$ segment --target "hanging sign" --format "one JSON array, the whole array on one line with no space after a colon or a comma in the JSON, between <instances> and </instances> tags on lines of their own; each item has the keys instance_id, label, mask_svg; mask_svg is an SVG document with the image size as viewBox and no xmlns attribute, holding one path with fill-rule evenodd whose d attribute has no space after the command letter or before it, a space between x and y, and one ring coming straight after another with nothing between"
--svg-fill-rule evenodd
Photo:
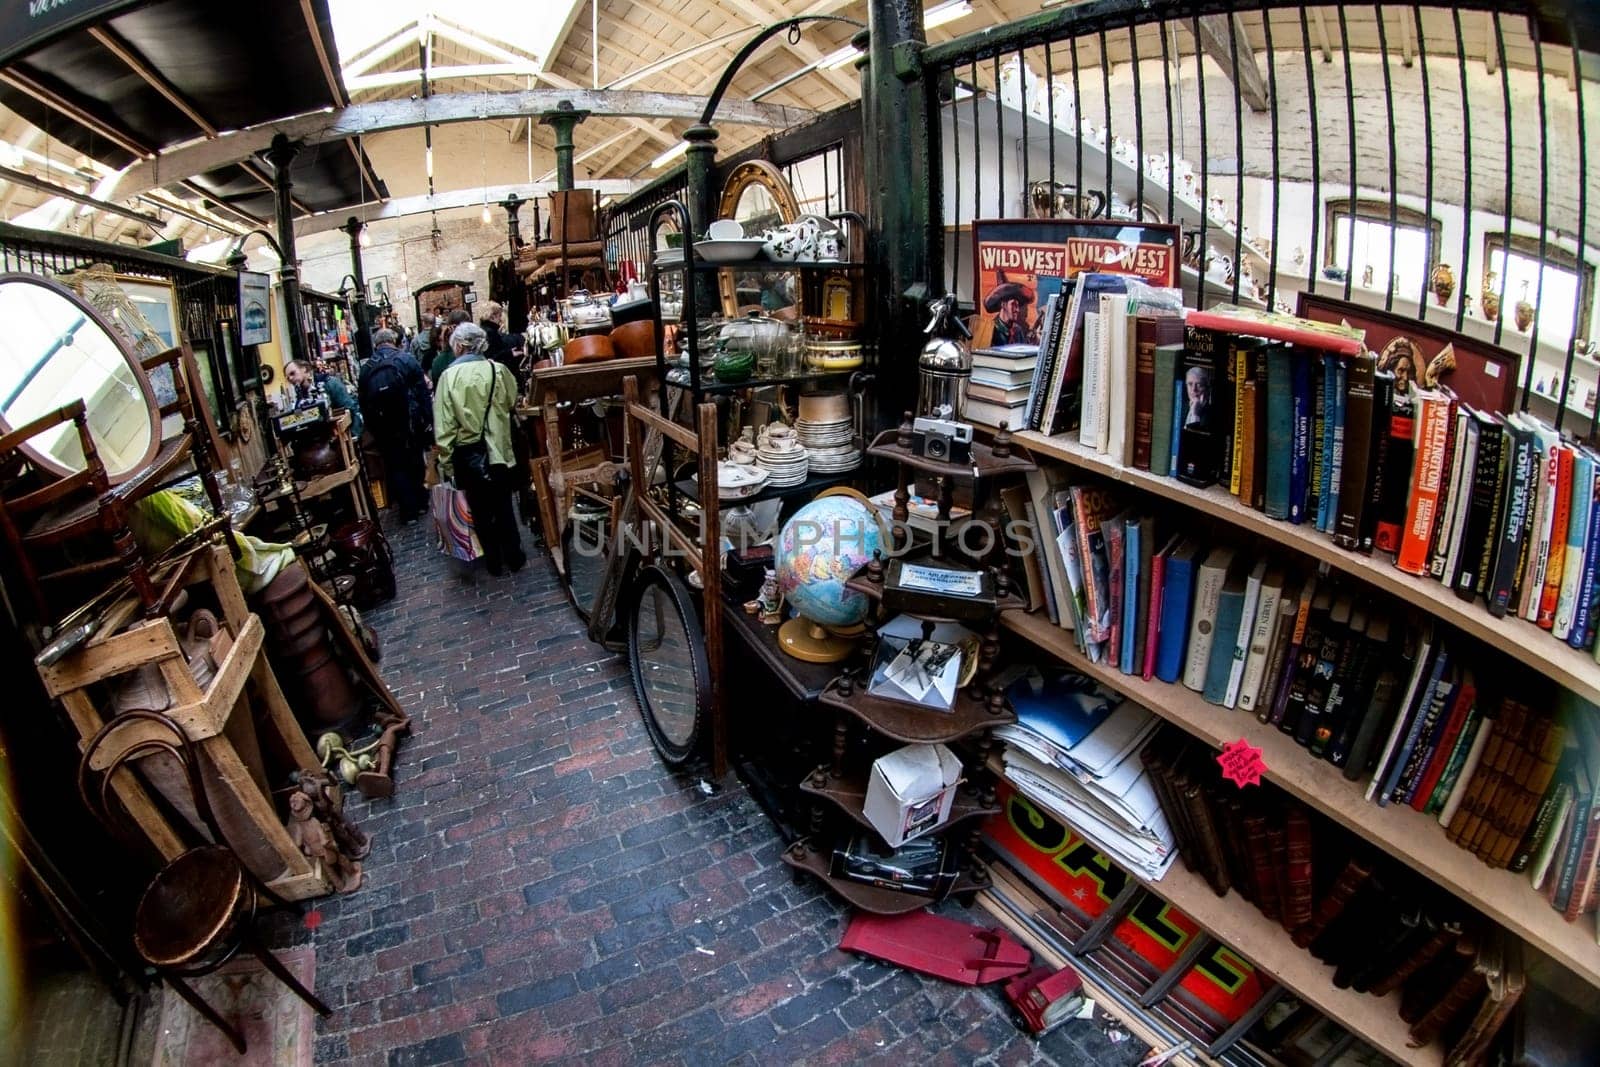
<instances>
[{"instance_id":1,"label":"hanging sign","mask_svg":"<svg viewBox=\"0 0 1600 1067\"><path fill-rule=\"evenodd\" d=\"M239 304L240 342L244 345L254 345L270 343L272 339L272 329L270 309L270 279L267 274L240 270L239 275Z\"/></svg>"}]
</instances>

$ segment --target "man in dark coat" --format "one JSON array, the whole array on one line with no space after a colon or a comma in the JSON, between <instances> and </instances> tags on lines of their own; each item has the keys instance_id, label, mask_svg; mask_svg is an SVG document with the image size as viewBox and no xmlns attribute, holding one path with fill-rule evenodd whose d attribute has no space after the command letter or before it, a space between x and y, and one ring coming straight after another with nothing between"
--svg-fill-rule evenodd
<instances>
[{"instance_id":1,"label":"man in dark coat","mask_svg":"<svg viewBox=\"0 0 1600 1067\"><path fill-rule=\"evenodd\" d=\"M483 317L479 322L480 327L485 331L487 342L486 356L508 367L515 375L518 370L518 360L511 340L503 331L505 311L503 305L495 301L490 301L483 307Z\"/></svg>"},{"instance_id":2,"label":"man in dark coat","mask_svg":"<svg viewBox=\"0 0 1600 1067\"><path fill-rule=\"evenodd\" d=\"M358 383L358 398L366 426L377 441L398 516L404 522L411 522L427 512L427 497L423 487L423 454L431 442L432 405L426 377L415 358L397 349L395 332L381 329L374 335L375 349L373 357L362 366Z\"/></svg>"}]
</instances>

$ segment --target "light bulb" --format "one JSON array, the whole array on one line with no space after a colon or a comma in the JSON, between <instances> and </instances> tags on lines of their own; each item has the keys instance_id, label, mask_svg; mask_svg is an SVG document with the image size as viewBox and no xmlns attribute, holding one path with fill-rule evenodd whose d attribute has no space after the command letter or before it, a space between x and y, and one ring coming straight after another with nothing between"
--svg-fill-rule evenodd
<instances>
[{"instance_id":1,"label":"light bulb","mask_svg":"<svg viewBox=\"0 0 1600 1067\"><path fill-rule=\"evenodd\" d=\"M469 259L467 266L468 271L471 272L475 271L476 267L474 259Z\"/></svg>"},{"instance_id":2,"label":"light bulb","mask_svg":"<svg viewBox=\"0 0 1600 1067\"><path fill-rule=\"evenodd\" d=\"M362 248L370 247L371 241L370 233L368 228L364 227L359 231L358 241Z\"/></svg>"},{"instance_id":3,"label":"light bulb","mask_svg":"<svg viewBox=\"0 0 1600 1067\"><path fill-rule=\"evenodd\" d=\"M481 217L483 224L488 225L492 223L492 217L489 205L485 203L482 209Z\"/></svg>"}]
</instances>

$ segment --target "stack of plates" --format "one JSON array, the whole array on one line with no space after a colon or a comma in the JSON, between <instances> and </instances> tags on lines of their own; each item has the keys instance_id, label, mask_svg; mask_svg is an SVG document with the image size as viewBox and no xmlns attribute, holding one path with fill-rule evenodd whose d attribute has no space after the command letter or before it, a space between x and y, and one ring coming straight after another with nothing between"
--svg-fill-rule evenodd
<instances>
[{"instance_id":1,"label":"stack of plates","mask_svg":"<svg viewBox=\"0 0 1600 1067\"><path fill-rule=\"evenodd\" d=\"M861 464L861 451L848 441L844 444L828 448L810 450L810 471L815 474L828 474L841 473L856 469Z\"/></svg>"},{"instance_id":2,"label":"stack of plates","mask_svg":"<svg viewBox=\"0 0 1600 1067\"><path fill-rule=\"evenodd\" d=\"M757 466L768 472L767 486L772 487L786 487L803 483L808 477L810 456L806 448L797 448L780 451L757 448Z\"/></svg>"},{"instance_id":3,"label":"stack of plates","mask_svg":"<svg viewBox=\"0 0 1600 1067\"><path fill-rule=\"evenodd\" d=\"M853 434L853 421L849 418L825 421L810 421L801 417L795 424L796 434L803 445L809 450L830 449L850 444Z\"/></svg>"}]
</instances>

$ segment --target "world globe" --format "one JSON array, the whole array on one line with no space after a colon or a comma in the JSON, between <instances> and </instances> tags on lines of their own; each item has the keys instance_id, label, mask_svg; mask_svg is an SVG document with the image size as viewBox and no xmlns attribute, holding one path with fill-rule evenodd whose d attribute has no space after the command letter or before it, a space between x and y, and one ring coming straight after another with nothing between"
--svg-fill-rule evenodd
<instances>
[{"instance_id":1,"label":"world globe","mask_svg":"<svg viewBox=\"0 0 1600 1067\"><path fill-rule=\"evenodd\" d=\"M824 662L839 659L848 654L849 644L830 640L821 628L842 629L862 623L870 606L867 596L846 589L845 583L872 559L874 552L884 548L881 525L873 507L863 496L852 493L820 496L797 511L780 531L775 551L775 573L786 602L813 627L792 620L783 627L779 636L785 650L798 658Z\"/></svg>"}]
</instances>

